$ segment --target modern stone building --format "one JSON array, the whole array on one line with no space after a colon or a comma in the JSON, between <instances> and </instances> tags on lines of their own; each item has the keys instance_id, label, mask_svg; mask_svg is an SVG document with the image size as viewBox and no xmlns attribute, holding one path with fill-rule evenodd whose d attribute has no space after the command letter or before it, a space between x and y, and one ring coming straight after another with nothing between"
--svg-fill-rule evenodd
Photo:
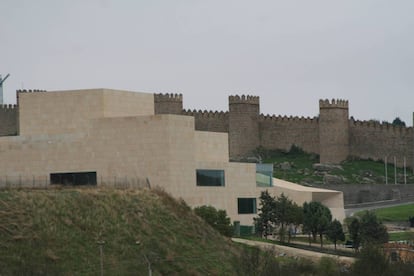
<instances>
[{"instance_id":1,"label":"modern stone building","mask_svg":"<svg viewBox=\"0 0 414 276\"><path fill-rule=\"evenodd\" d=\"M44 92L18 92L18 108L8 107L8 112L18 112L18 122L16 132L0 138L0 185L46 185L53 184L130 185L160 186L175 197L184 199L190 206L211 205L221 209L225 209L233 221L240 221L242 225L251 225L258 208L258 201L261 191L267 190L276 197L283 192L299 204L308 201L319 201L328 206L336 218L342 220L344 216L342 192L310 188L271 178L272 166L243 163L229 162L228 133L196 131L194 116L169 114L155 114L161 103L160 98L154 101L154 94L141 93L103 89ZM255 123L246 115L245 127L255 127ZM171 97L167 97L170 108Z\"/></svg>"}]
</instances>

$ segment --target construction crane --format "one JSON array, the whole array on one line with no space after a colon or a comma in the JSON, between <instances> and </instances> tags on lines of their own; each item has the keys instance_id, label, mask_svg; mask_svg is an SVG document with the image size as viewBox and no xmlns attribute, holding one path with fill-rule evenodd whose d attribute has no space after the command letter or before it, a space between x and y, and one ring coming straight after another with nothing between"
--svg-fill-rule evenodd
<instances>
[{"instance_id":1,"label":"construction crane","mask_svg":"<svg viewBox=\"0 0 414 276\"><path fill-rule=\"evenodd\" d=\"M3 104L3 84L5 81L10 75L11 74L7 74L3 79L0 74L0 104Z\"/></svg>"}]
</instances>

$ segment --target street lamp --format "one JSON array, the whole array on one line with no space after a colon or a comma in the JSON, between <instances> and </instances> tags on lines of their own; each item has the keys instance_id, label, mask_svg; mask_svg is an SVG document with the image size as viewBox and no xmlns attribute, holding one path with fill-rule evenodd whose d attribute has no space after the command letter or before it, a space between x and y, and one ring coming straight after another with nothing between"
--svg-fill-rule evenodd
<instances>
[{"instance_id":1,"label":"street lamp","mask_svg":"<svg viewBox=\"0 0 414 276\"><path fill-rule=\"evenodd\" d=\"M101 240L96 242L99 246L100 250L100 262L101 276L103 276L103 246L105 243L105 241Z\"/></svg>"}]
</instances>

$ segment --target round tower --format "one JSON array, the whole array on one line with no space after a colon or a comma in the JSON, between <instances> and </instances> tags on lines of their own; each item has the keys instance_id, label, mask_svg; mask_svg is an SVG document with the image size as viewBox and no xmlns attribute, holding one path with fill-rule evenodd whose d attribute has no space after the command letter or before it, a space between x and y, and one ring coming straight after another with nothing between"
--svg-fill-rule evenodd
<instances>
[{"instance_id":1,"label":"round tower","mask_svg":"<svg viewBox=\"0 0 414 276\"><path fill-rule=\"evenodd\" d=\"M173 114L180 115L182 114L183 106L183 99L182 94L154 94L154 110L155 114Z\"/></svg>"},{"instance_id":2,"label":"round tower","mask_svg":"<svg viewBox=\"0 0 414 276\"><path fill-rule=\"evenodd\" d=\"M320 100L319 103L320 112L319 119L319 131L320 153L320 163L330 163L337 164L345 160L349 154L349 112L348 101L342 100L333 100L330 103L329 100Z\"/></svg>"},{"instance_id":3,"label":"round tower","mask_svg":"<svg viewBox=\"0 0 414 276\"><path fill-rule=\"evenodd\" d=\"M241 96L235 95L237 96L229 96L229 153L231 159L239 159L248 155L260 145L259 134L259 124L258 119L260 110L259 97L257 96L247 96L243 95Z\"/></svg>"}]
</instances>

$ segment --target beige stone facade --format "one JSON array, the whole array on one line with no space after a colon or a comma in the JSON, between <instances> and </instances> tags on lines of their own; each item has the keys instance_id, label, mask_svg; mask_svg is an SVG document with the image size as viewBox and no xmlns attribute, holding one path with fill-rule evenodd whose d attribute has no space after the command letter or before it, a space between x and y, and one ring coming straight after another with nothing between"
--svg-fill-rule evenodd
<instances>
[{"instance_id":1,"label":"beige stone facade","mask_svg":"<svg viewBox=\"0 0 414 276\"><path fill-rule=\"evenodd\" d=\"M13 185L46 181L55 173L90 172L96 173L97 185L109 185L114 182L127 183L133 181L144 182L152 187L160 186L175 197L184 199L190 206L211 205L221 209L225 209L233 221L239 221L243 225L252 225L255 214L239 214L238 199L243 198L256 199L256 206L261 192L267 189L275 196L283 192L301 205L304 201L318 200L330 207L335 218L344 219L342 192L312 189L274 179L275 186L265 188L256 186L256 164L229 162L228 134L211 132L196 131L194 117L190 116L161 114L155 115L153 94L100 89L87 90L25 93L19 93L19 110L20 114L19 135L0 137L0 157L5 161L0 163L0 181L6 179ZM224 172L224 186L197 186L196 171L201 170L219 170Z\"/></svg>"}]
</instances>

